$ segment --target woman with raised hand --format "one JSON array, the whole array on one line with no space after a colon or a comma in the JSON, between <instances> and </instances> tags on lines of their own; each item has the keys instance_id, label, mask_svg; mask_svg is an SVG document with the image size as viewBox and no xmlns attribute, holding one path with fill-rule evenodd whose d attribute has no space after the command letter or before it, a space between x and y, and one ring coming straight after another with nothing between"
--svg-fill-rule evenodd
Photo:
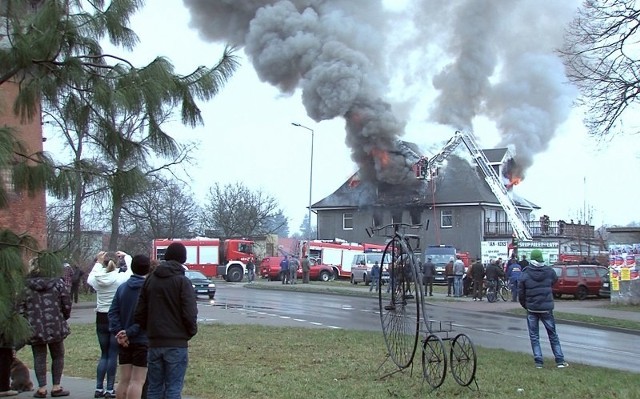
<instances>
[{"instance_id":1,"label":"woman with raised hand","mask_svg":"<svg viewBox=\"0 0 640 399\"><path fill-rule=\"evenodd\" d=\"M131 275L131 257L122 251L114 253L99 252L96 258L96 262L87 279L87 283L97 292L96 320L96 331L101 353L96 372L96 385L94 398L115 398L115 392L114 388L119 348L115 335L110 333L109 328L108 312L117 289L121 284L128 280ZM119 266L120 259L124 259L127 266L124 272ZM106 377L106 388L105 385L105 375Z\"/></svg>"}]
</instances>

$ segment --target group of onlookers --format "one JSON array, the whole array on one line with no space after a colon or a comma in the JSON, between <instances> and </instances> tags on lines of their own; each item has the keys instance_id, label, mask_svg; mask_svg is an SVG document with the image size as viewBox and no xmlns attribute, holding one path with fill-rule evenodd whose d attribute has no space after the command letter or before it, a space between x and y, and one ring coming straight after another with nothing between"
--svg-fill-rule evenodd
<instances>
[{"instance_id":1,"label":"group of onlookers","mask_svg":"<svg viewBox=\"0 0 640 399\"><path fill-rule=\"evenodd\" d=\"M86 281L96 292L96 333L100 350L100 357L97 364L95 398L128 398L171 399L180 398L188 362L188 342L197 332L197 311L196 298L190 281L185 275L186 247L177 241L167 247L163 263L152 263L146 255L130 256L122 251L98 253ZM40 267L38 260L34 258L30 265L25 288L17 307L28 323L31 335L26 343L32 348L37 386L33 397L47 398L47 351L51 357L52 397L70 396L70 392L61 386L65 352L64 341L71 331L67 322L71 314L72 302L77 302L77 290L83 274L79 268L64 264L62 273L57 275ZM10 365L19 345L4 342L0 333L0 397L16 396L20 393L10 387ZM120 376L117 388L115 382L118 362Z\"/></svg>"},{"instance_id":2,"label":"group of onlookers","mask_svg":"<svg viewBox=\"0 0 640 399\"><path fill-rule=\"evenodd\" d=\"M556 330L555 321L553 313L554 305L552 286L557 280L557 275L551 267L545 265L542 252L536 249L530 253L530 261L524 256L519 260L513 256L504 267L501 259L491 262L485 267L479 258L465 271L471 283L474 301L482 301L483 289L485 282L489 286L497 287L499 279L505 279L510 288L513 302L518 301L523 308L527 310L527 326L534 359L535 368L543 368L543 358L540 344L539 331L539 324L542 323L546 330L554 357L556 367L561 368L567 367ZM463 295L462 275L464 272L464 265L458 256L456 260L452 257L444 269L447 280L447 296L459 297ZM428 257L422 266L423 282L425 286L425 294L432 295L435 272L435 266Z\"/></svg>"}]
</instances>

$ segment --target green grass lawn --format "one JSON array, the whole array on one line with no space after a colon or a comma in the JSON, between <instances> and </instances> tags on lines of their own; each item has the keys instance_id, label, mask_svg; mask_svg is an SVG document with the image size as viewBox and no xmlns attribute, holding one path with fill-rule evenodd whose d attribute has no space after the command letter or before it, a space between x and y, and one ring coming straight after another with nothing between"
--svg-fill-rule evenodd
<instances>
[{"instance_id":1,"label":"green grass lawn","mask_svg":"<svg viewBox=\"0 0 640 399\"><path fill-rule=\"evenodd\" d=\"M381 332L366 332L320 329L266 327L258 325L199 325L199 332L190 344L190 362L183 394L203 399L240 399L255 397L262 399L311 398L413 398L424 397L447 398L579 398L583 399L626 398L638 398L637 384L638 374L575 364L565 369L555 369L550 358L544 370L534 369L532 356L500 350L477 348L477 389L474 383L468 388L457 385L449 373L442 387L434 391L421 378L420 352L417 353L414 368L382 378L386 374L394 370L391 361L385 361L387 352ZM72 324L72 333L66 340L65 375L94 379L99 351L94 324ZM19 351L19 357L31 365L31 353L29 348ZM543 352L549 355L550 349L543 346Z\"/></svg>"}]
</instances>

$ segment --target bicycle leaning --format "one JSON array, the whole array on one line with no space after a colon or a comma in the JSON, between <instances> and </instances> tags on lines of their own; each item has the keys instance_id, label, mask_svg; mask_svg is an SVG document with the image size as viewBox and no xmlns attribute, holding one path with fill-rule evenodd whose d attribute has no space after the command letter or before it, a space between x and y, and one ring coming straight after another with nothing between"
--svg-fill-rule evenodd
<instances>
[{"instance_id":1,"label":"bicycle leaning","mask_svg":"<svg viewBox=\"0 0 640 399\"><path fill-rule=\"evenodd\" d=\"M486 291L485 295L489 303L490 302L495 302L499 299L506 301L511 299L511 290L508 282L504 279L501 278L497 280L490 280L486 282Z\"/></svg>"},{"instance_id":2,"label":"bicycle leaning","mask_svg":"<svg viewBox=\"0 0 640 399\"><path fill-rule=\"evenodd\" d=\"M366 229L370 236L379 231L392 229L393 234L385 234L389 240L383 252L382 264L388 268L390 289L388 294L381 289L378 294L381 323L388 356L396 365L399 372L412 364L417 350L421 328L425 335L421 342L422 356L422 377L435 389L443 383L447 368L447 352L443 341L450 341L449 359L451 372L457 383L468 387L475 378L477 356L471 339L466 334L459 334L452 338L448 337L452 329L453 322L435 322L427 316L423 289L416 259L411 244L412 240L417 242L416 249L419 248L419 236L401 233L400 228L417 228L413 225L396 223L376 228Z\"/></svg>"}]
</instances>

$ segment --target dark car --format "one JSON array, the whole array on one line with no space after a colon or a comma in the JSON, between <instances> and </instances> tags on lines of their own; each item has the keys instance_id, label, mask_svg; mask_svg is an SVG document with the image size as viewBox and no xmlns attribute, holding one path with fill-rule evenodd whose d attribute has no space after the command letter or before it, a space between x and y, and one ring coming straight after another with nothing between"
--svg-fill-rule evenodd
<instances>
[{"instance_id":1,"label":"dark car","mask_svg":"<svg viewBox=\"0 0 640 399\"><path fill-rule=\"evenodd\" d=\"M196 296L203 295L207 295L210 299L214 299L216 291L216 287L214 283L203 274L201 272L189 270L184 273L191 281Z\"/></svg>"},{"instance_id":2,"label":"dark car","mask_svg":"<svg viewBox=\"0 0 640 399\"><path fill-rule=\"evenodd\" d=\"M610 298L611 294L611 288L610 275L608 271L602 278L602 283L601 287L599 291L599 296L605 298Z\"/></svg>"},{"instance_id":3,"label":"dark car","mask_svg":"<svg viewBox=\"0 0 640 399\"><path fill-rule=\"evenodd\" d=\"M604 275L608 273L608 268L596 265L562 264L557 264L552 267L558 276L558 280L552 287L554 297L559 298L563 295L572 295L577 299L583 300L590 296L599 296L599 292L601 287Z\"/></svg>"}]
</instances>

